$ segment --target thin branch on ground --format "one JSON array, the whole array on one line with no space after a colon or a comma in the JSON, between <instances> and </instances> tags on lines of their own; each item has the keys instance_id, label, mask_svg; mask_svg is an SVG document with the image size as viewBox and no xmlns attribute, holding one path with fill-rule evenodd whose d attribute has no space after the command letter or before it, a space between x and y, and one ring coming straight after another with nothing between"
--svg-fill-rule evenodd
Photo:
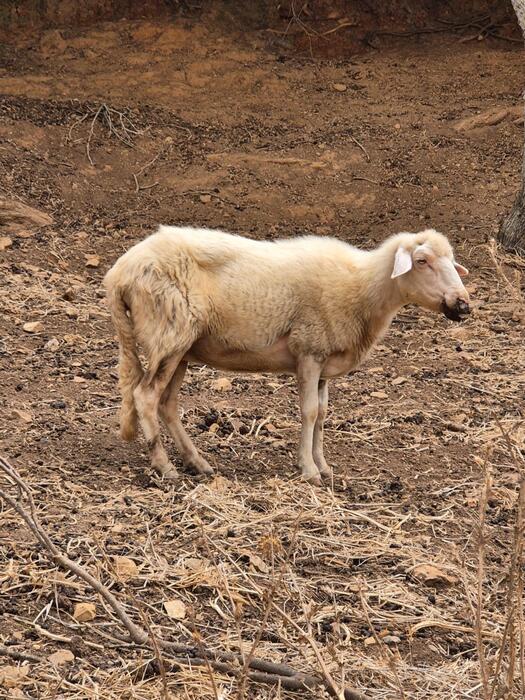
<instances>
[{"instance_id":1,"label":"thin branch on ground","mask_svg":"<svg viewBox=\"0 0 525 700\"><path fill-rule=\"evenodd\" d=\"M477 569L477 598L475 608L475 622L476 638L481 680L483 691L484 700L489 700L490 694L489 681L483 636L482 609L483 593L483 586L485 571L485 553L486 549L485 532L486 509L490 495L492 483L492 478L488 464L488 455L485 461L485 477L483 486L480 494L479 503L477 531L477 552L478 556Z\"/></svg>"}]
</instances>

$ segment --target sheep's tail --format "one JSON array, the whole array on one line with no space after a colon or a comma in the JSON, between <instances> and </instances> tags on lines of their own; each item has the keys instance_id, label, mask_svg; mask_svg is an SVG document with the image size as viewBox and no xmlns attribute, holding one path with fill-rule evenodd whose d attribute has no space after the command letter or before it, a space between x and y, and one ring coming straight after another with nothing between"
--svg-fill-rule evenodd
<instances>
[{"instance_id":1,"label":"sheep's tail","mask_svg":"<svg viewBox=\"0 0 525 700\"><path fill-rule=\"evenodd\" d=\"M114 326L118 336L120 349L119 364L119 385L122 397L122 402L120 416L120 435L123 440L132 442L137 436L138 416L134 399L134 390L140 382L144 373L139 357L132 322L128 314L128 308L122 296L122 292L118 288L110 292L108 301Z\"/></svg>"}]
</instances>

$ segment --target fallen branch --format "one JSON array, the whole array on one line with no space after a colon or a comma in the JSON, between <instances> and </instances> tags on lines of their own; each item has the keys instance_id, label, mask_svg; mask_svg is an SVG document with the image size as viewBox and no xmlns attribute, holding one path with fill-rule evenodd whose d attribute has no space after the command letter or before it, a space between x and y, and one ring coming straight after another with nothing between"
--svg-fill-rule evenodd
<instances>
[{"instance_id":1,"label":"fallen branch","mask_svg":"<svg viewBox=\"0 0 525 700\"><path fill-rule=\"evenodd\" d=\"M134 622L108 588L95 578L83 567L61 552L52 541L40 523L31 490L13 466L5 459L0 456L0 471L6 475L11 485L16 487L17 495L13 496L4 489L0 487L0 496L25 522L37 540L49 553L53 561L85 582L104 599L123 625L133 643L154 650L154 643L146 630ZM351 688L337 691L328 673L324 678L298 671L284 664L274 663L264 659L252 658L249 662L249 671L245 676L251 681L297 691L325 687L330 695L346 700L366 700L365 696ZM194 646L166 641L156 637L155 640L159 648L172 655L166 660L174 664L210 666L214 670L241 679L245 673L245 660L241 654L222 652L214 652L204 648L203 644ZM28 504L28 508L22 504L24 497Z\"/></svg>"},{"instance_id":2,"label":"fallen branch","mask_svg":"<svg viewBox=\"0 0 525 700\"><path fill-rule=\"evenodd\" d=\"M8 647L0 644L0 656L7 656L15 660L22 661L26 660L38 663L43 660L41 657L31 653L21 650L16 647Z\"/></svg>"},{"instance_id":3,"label":"fallen branch","mask_svg":"<svg viewBox=\"0 0 525 700\"><path fill-rule=\"evenodd\" d=\"M107 127L109 135L113 136L129 147L133 147L133 142L136 137L141 135L145 132L134 125L131 119L124 112L111 107L104 103L100 103L97 107L90 107L87 112L76 120L69 129L67 139L68 141L72 141L72 134L73 130L84 122L89 119L90 123L88 135L86 142L86 154L90 164L94 167L94 162L91 156L91 142L94 135L94 129L97 122L99 121Z\"/></svg>"}]
</instances>

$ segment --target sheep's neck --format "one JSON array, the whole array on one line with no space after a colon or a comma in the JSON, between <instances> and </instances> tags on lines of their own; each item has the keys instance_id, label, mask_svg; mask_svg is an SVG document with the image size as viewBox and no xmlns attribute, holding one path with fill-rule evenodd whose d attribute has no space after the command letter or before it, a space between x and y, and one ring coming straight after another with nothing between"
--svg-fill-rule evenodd
<instances>
[{"instance_id":1,"label":"sheep's neck","mask_svg":"<svg viewBox=\"0 0 525 700\"><path fill-rule=\"evenodd\" d=\"M374 282L364 286L362 293L355 299L352 305L352 311L348 318L347 334L348 342L345 350L335 353L328 358L323 373L325 377L335 376L347 373L357 368L365 359L374 346L386 333L396 312L402 307L403 303L396 284L390 278L390 274L382 279L373 274L369 275Z\"/></svg>"},{"instance_id":2,"label":"sheep's neck","mask_svg":"<svg viewBox=\"0 0 525 700\"><path fill-rule=\"evenodd\" d=\"M388 263L372 267L370 273L370 283L364 286L359 306L358 313L370 347L384 335L397 311L403 306L403 301L396 282L391 279L390 273L392 266ZM381 276L377 277L377 269L388 270Z\"/></svg>"}]
</instances>

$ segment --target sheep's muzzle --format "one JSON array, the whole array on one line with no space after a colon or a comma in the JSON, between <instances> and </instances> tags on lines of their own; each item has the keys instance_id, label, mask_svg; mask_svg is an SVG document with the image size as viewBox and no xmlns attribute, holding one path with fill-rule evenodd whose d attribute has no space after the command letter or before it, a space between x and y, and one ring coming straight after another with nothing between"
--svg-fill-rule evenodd
<instances>
[{"instance_id":1,"label":"sheep's muzzle","mask_svg":"<svg viewBox=\"0 0 525 700\"><path fill-rule=\"evenodd\" d=\"M458 299L453 307L448 306L444 300L442 306L442 310L445 316L449 319L455 321L461 321L466 315L470 314L470 308L468 303L460 299Z\"/></svg>"}]
</instances>

